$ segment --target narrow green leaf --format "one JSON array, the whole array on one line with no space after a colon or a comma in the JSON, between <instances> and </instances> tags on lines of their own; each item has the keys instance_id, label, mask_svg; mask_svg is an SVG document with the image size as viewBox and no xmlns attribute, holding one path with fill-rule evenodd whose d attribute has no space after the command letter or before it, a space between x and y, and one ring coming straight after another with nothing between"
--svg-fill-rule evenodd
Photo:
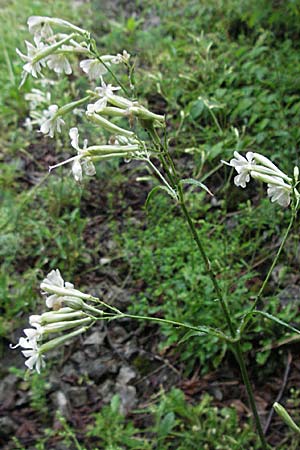
<instances>
[{"instance_id":1,"label":"narrow green leaf","mask_svg":"<svg viewBox=\"0 0 300 450\"><path fill-rule=\"evenodd\" d=\"M210 195L213 196L214 194L210 191L206 185L199 181L191 178L186 178L188 179L184 179L180 180L180 184L185 185L183 184L187 184L194 185L203 189Z\"/></svg>"},{"instance_id":2,"label":"narrow green leaf","mask_svg":"<svg viewBox=\"0 0 300 450\"><path fill-rule=\"evenodd\" d=\"M186 341L192 337L201 336L202 336L208 333L206 333L198 331L190 330L182 337L178 343L179 344L180 344Z\"/></svg>"},{"instance_id":3,"label":"narrow green leaf","mask_svg":"<svg viewBox=\"0 0 300 450\"><path fill-rule=\"evenodd\" d=\"M292 326L272 315L263 311L256 310L252 313L255 314L261 315L281 325L298 334L300 334L300 330Z\"/></svg>"},{"instance_id":4,"label":"narrow green leaf","mask_svg":"<svg viewBox=\"0 0 300 450\"><path fill-rule=\"evenodd\" d=\"M173 199L176 199L176 196L165 186L158 185L153 188L152 189L149 193L146 200L145 205L146 208L148 208L148 206L149 202L155 193L156 192L161 189L168 193Z\"/></svg>"}]
</instances>

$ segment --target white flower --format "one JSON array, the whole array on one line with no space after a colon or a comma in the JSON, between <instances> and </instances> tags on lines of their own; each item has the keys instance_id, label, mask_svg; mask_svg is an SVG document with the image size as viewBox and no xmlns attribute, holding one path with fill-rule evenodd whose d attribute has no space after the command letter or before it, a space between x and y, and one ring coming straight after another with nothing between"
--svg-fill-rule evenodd
<instances>
[{"instance_id":1,"label":"white flower","mask_svg":"<svg viewBox=\"0 0 300 450\"><path fill-rule=\"evenodd\" d=\"M236 151L234 153L235 158L231 159L229 165L235 168L238 173L238 175L234 177L234 182L236 186L240 186L244 189L246 187L246 183L250 181L250 172L254 163L253 156L253 152L247 152L246 157L246 158L241 155Z\"/></svg>"},{"instance_id":2,"label":"white flower","mask_svg":"<svg viewBox=\"0 0 300 450\"><path fill-rule=\"evenodd\" d=\"M290 203L291 197L290 199L291 188L284 183L283 184L282 186L269 184L268 185L267 193L270 198L271 202L276 202L280 204L280 205L284 207L288 207ZM280 178L277 179L280 180Z\"/></svg>"},{"instance_id":3,"label":"white flower","mask_svg":"<svg viewBox=\"0 0 300 450\"><path fill-rule=\"evenodd\" d=\"M58 54L53 54L48 57L47 62L49 69L53 70L58 74L64 73L68 75L72 74L72 68L68 60L65 55L61 53L56 53Z\"/></svg>"},{"instance_id":4,"label":"white flower","mask_svg":"<svg viewBox=\"0 0 300 450\"><path fill-rule=\"evenodd\" d=\"M36 78L41 74L42 67L46 67L46 59L44 58L37 60L35 59L38 54L46 47L38 38L34 38L35 43L36 47L26 40L25 42L27 49L27 55L24 55L19 49L15 49L17 53L25 63L23 67L23 74L21 84L22 85L25 81L29 73Z\"/></svg>"},{"instance_id":5,"label":"white flower","mask_svg":"<svg viewBox=\"0 0 300 450\"><path fill-rule=\"evenodd\" d=\"M95 91L100 98L99 99L96 103L87 105L87 109L88 113L92 113L99 112L105 108L107 104L107 103L114 95L114 91L121 89L120 87L114 87L110 84L106 85L102 78L101 81L101 87L96 87Z\"/></svg>"},{"instance_id":6,"label":"white flower","mask_svg":"<svg viewBox=\"0 0 300 450\"><path fill-rule=\"evenodd\" d=\"M57 270L52 270L42 282L40 286L44 293L47 293L49 288L54 287L64 288L69 289L74 289L74 284L64 281L60 273L59 269L55 269ZM53 294L46 298L46 304L48 308L52 308L56 310L60 309L63 301L63 296L57 295L58 294Z\"/></svg>"},{"instance_id":7,"label":"white flower","mask_svg":"<svg viewBox=\"0 0 300 450\"><path fill-rule=\"evenodd\" d=\"M111 62L115 64L119 64L121 62L127 63L129 60L131 55L125 50L123 50L122 54L118 53L112 60Z\"/></svg>"},{"instance_id":8,"label":"white flower","mask_svg":"<svg viewBox=\"0 0 300 450\"><path fill-rule=\"evenodd\" d=\"M27 22L29 30L30 33L36 35L34 36L39 36L46 39L52 36L54 34L48 21L49 19L48 17L36 16L32 16L30 17L29 17Z\"/></svg>"},{"instance_id":9,"label":"white flower","mask_svg":"<svg viewBox=\"0 0 300 450\"><path fill-rule=\"evenodd\" d=\"M42 103L48 103L50 102L51 96L50 92L44 92L38 89L34 88L29 93L25 94L25 100L29 102L30 108L32 110L36 109L36 107Z\"/></svg>"},{"instance_id":10,"label":"white flower","mask_svg":"<svg viewBox=\"0 0 300 450\"><path fill-rule=\"evenodd\" d=\"M83 156L85 151L87 147L88 142L85 138L83 149L79 149L79 136L78 129L75 127L70 129L69 135L71 139L71 143L72 147L78 151L78 156L74 160L72 167L72 171L75 181L80 182L82 181L83 170L86 175L91 176L95 175L96 171L93 163L90 158Z\"/></svg>"},{"instance_id":11,"label":"white flower","mask_svg":"<svg viewBox=\"0 0 300 450\"><path fill-rule=\"evenodd\" d=\"M44 111L44 112L43 116L45 120L41 123L40 132L46 134L52 138L54 137L55 130L56 131L61 132L61 126L65 124L64 120L60 117L56 115L56 114L58 110L59 109L57 105L50 105L48 109L49 110Z\"/></svg>"},{"instance_id":12,"label":"white flower","mask_svg":"<svg viewBox=\"0 0 300 450\"><path fill-rule=\"evenodd\" d=\"M105 67L101 62L96 59L87 59L80 62L80 66L83 71L87 74L90 80L94 80L98 79L103 75L107 73L107 69Z\"/></svg>"},{"instance_id":13,"label":"white flower","mask_svg":"<svg viewBox=\"0 0 300 450\"><path fill-rule=\"evenodd\" d=\"M40 373L41 368L45 366L44 357L40 352L37 341L36 337L28 338L21 337L17 345L10 347L14 349L20 346L26 350L22 350L23 355L28 358L26 362L25 360L25 364L31 371L35 368L38 373ZM24 332L28 332L30 330L24 330ZM26 333L26 337L27 335L30 333Z\"/></svg>"}]
</instances>

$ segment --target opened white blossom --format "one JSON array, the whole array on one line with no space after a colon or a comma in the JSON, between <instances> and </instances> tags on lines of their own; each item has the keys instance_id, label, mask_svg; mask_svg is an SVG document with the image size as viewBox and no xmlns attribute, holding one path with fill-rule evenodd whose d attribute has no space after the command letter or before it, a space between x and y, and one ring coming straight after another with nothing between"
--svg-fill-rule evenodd
<instances>
[{"instance_id":1,"label":"opened white blossom","mask_svg":"<svg viewBox=\"0 0 300 450\"><path fill-rule=\"evenodd\" d=\"M276 202L285 208L290 205L292 191L299 200L299 193L292 185L292 178L287 175L282 171L270 160L264 156L258 153L249 152L246 154L246 158L235 151L234 154L235 158L231 159L229 163L222 161L222 162L235 168L238 174L234 179L234 182L237 186L246 187L246 183L250 181L250 177L257 179L268 185L267 194L272 202Z\"/></svg>"},{"instance_id":2,"label":"opened white blossom","mask_svg":"<svg viewBox=\"0 0 300 450\"><path fill-rule=\"evenodd\" d=\"M289 186L283 185L283 186L268 184L267 194L271 201L272 202L276 202L280 204L280 205L284 207L288 207L290 203L291 199L291 187Z\"/></svg>"},{"instance_id":3,"label":"opened white blossom","mask_svg":"<svg viewBox=\"0 0 300 450\"><path fill-rule=\"evenodd\" d=\"M25 365L31 370L35 369L39 374L41 370L45 365L44 357L41 353L36 337L31 337L30 339L27 335L30 333L26 333L27 338L21 337L19 340L18 344L10 347L13 349L19 347L23 348L22 352L25 357L28 358L25 362ZM26 332L29 330L23 330Z\"/></svg>"},{"instance_id":4,"label":"opened white blossom","mask_svg":"<svg viewBox=\"0 0 300 450\"><path fill-rule=\"evenodd\" d=\"M61 298L60 300L59 297L73 297L83 299L90 299L91 297L90 295L82 293L82 292L74 288L74 284L64 281L60 273L59 269L55 269L50 272L45 279L41 282L40 287L44 294L52 294L56 297L49 296L48 301L47 307L49 303L51 306L56 305L60 307ZM56 307L55 309L60 309Z\"/></svg>"},{"instance_id":5,"label":"opened white blossom","mask_svg":"<svg viewBox=\"0 0 300 450\"><path fill-rule=\"evenodd\" d=\"M45 292L43 293L48 293L50 288L54 287L65 288L69 290L73 290L74 286L72 283L66 282L63 279L58 268L54 270L53 269L41 283L41 289ZM62 306L63 296L55 294L53 294L46 298L46 304L48 308L58 309Z\"/></svg>"},{"instance_id":6,"label":"opened white blossom","mask_svg":"<svg viewBox=\"0 0 300 450\"><path fill-rule=\"evenodd\" d=\"M54 25L59 27L68 28L82 35L87 34L86 30L83 29L67 21L62 19L49 17L45 16L30 16L27 21L29 32L36 37L48 38L52 36L53 32L50 25Z\"/></svg>"},{"instance_id":7,"label":"opened white blossom","mask_svg":"<svg viewBox=\"0 0 300 450\"><path fill-rule=\"evenodd\" d=\"M83 71L87 74L90 80L94 80L98 79L103 75L107 73L107 69L105 67L99 60L95 59L87 59L80 62L80 66Z\"/></svg>"},{"instance_id":8,"label":"opened white blossom","mask_svg":"<svg viewBox=\"0 0 300 450\"><path fill-rule=\"evenodd\" d=\"M23 67L23 74L22 78L21 85L23 85L29 73L36 78L41 74L42 67L46 67L46 59L42 58L37 60L35 58L41 51L45 49L45 44L40 41L40 39L35 37L34 40L36 46L25 40L25 42L27 49L27 55L23 54L19 49L15 49L17 53L25 63Z\"/></svg>"},{"instance_id":9,"label":"opened white blossom","mask_svg":"<svg viewBox=\"0 0 300 450\"><path fill-rule=\"evenodd\" d=\"M36 36L41 37L46 39L53 35L53 32L51 27L49 23L50 18L46 17L38 16L32 16L27 19L28 28L30 33Z\"/></svg>"},{"instance_id":10,"label":"opened white blossom","mask_svg":"<svg viewBox=\"0 0 300 450\"><path fill-rule=\"evenodd\" d=\"M61 132L61 128L65 123L64 121L57 113L59 109L57 105L50 105L48 109L44 111L43 116L44 119L41 124L40 131L41 132L53 138L56 131L60 133Z\"/></svg>"},{"instance_id":11,"label":"opened white blossom","mask_svg":"<svg viewBox=\"0 0 300 450\"><path fill-rule=\"evenodd\" d=\"M100 112L102 110L107 106L107 102L111 100L114 96L114 91L116 91L120 89L120 87L114 87L110 84L107 85L101 77L101 86L96 88L95 91L97 95L100 98L93 104L88 104L87 109L88 113Z\"/></svg>"},{"instance_id":12,"label":"opened white blossom","mask_svg":"<svg viewBox=\"0 0 300 450\"><path fill-rule=\"evenodd\" d=\"M83 171L87 176L92 176L96 174L95 166L94 165L89 157L85 157L84 154L88 144L88 142L85 138L84 142L83 149L80 149L79 144L79 136L78 129L75 127L70 129L69 135L71 139L71 144L73 148L77 150L78 154L76 159L75 157L72 167L72 171L75 181L79 182L83 181L82 180Z\"/></svg>"},{"instance_id":13,"label":"opened white blossom","mask_svg":"<svg viewBox=\"0 0 300 450\"><path fill-rule=\"evenodd\" d=\"M54 53L47 58L47 66L56 73L59 74L64 73L68 75L72 74L72 68L69 61L66 56L62 53Z\"/></svg>"},{"instance_id":14,"label":"opened white blossom","mask_svg":"<svg viewBox=\"0 0 300 450\"><path fill-rule=\"evenodd\" d=\"M234 177L234 184L239 187L245 188L247 183L250 181L250 172L255 162L254 161L253 152L247 152L246 157L241 156L236 150L234 153L235 158L231 159L229 165L230 165L235 168L238 173L238 175Z\"/></svg>"}]
</instances>

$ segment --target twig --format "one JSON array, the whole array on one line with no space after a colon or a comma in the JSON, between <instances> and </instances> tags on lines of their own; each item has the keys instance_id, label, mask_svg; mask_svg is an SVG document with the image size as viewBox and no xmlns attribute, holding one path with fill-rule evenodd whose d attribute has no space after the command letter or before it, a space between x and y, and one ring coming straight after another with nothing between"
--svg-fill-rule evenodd
<instances>
[{"instance_id":1,"label":"twig","mask_svg":"<svg viewBox=\"0 0 300 450\"><path fill-rule=\"evenodd\" d=\"M282 396L287 384L288 378L290 372L292 359L292 356L290 351L288 351L286 367L282 383L281 388L275 400L275 402L280 402ZM273 417L274 411L272 407L268 416L264 429L264 435L266 435L270 426Z\"/></svg>"}]
</instances>

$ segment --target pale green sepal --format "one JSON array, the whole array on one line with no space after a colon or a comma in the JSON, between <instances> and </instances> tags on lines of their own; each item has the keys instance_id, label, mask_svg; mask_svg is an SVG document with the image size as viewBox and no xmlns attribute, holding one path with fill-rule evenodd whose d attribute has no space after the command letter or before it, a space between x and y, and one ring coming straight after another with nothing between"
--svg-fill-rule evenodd
<instances>
[{"instance_id":1,"label":"pale green sepal","mask_svg":"<svg viewBox=\"0 0 300 450\"><path fill-rule=\"evenodd\" d=\"M46 352L56 348L61 345L65 344L68 340L77 336L87 331L89 327L85 326L72 332L62 336L53 339L47 342L40 347L39 352L41 354L46 353Z\"/></svg>"},{"instance_id":2,"label":"pale green sepal","mask_svg":"<svg viewBox=\"0 0 300 450\"><path fill-rule=\"evenodd\" d=\"M92 122L97 124L101 126L110 132L114 134L121 135L128 137L130 137L135 136L133 132L119 127L106 119L98 114L94 113L88 113L87 111L86 115L88 119Z\"/></svg>"}]
</instances>

